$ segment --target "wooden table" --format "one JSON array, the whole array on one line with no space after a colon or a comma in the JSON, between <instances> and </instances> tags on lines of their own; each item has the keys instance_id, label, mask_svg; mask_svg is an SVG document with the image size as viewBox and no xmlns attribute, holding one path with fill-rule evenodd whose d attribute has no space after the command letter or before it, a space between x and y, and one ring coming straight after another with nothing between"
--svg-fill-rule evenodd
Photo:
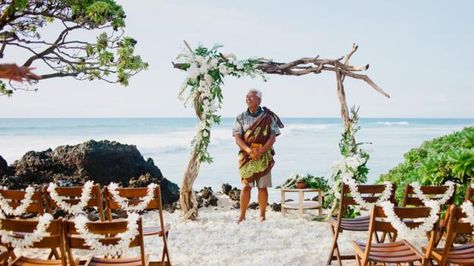
<instances>
[{"instance_id":1,"label":"wooden table","mask_svg":"<svg viewBox=\"0 0 474 266\"><path fill-rule=\"evenodd\" d=\"M299 189L281 188L281 211L284 216L287 209L299 209L300 215L304 215L304 210L309 209L318 209L319 215L322 215L323 207L323 195L321 189L304 188L306 189ZM285 193L298 193L299 196L297 201L286 202ZM304 193L317 193L318 197L318 201L306 200L304 198Z\"/></svg>"}]
</instances>

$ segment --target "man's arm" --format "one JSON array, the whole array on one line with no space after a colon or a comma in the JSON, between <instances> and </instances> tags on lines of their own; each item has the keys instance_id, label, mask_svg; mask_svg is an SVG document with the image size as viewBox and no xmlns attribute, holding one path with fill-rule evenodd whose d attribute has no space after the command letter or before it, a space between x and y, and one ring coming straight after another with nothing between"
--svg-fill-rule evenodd
<instances>
[{"instance_id":1,"label":"man's arm","mask_svg":"<svg viewBox=\"0 0 474 266\"><path fill-rule=\"evenodd\" d=\"M272 133L270 137L267 141L261 148L257 149L256 156L255 158L257 159L261 159L259 158L272 147L276 140L276 135Z\"/></svg>"},{"instance_id":2,"label":"man's arm","mask_svg":"<svg viewBox=\"0 0 474 266\"><path fill-rule=\"evenodd\" d=\"M237 145L238 145L241 150L245 151L245 152L250 154L252 151L252 149L251 148L247 146L242 137L240 134L235 134L235 141Z\"/></svg>"}]
</instances>

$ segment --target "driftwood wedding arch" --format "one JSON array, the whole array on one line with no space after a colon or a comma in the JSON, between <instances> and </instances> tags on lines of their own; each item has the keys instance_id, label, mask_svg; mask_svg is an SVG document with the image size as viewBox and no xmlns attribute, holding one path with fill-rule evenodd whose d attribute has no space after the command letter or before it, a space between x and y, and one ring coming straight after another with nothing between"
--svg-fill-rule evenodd
<instances>
[{"instance_id":1,"label":"driftwood wedding arch","mask_svg":"<svg viewBox=\"0 0 474 266\"><path fill-rule=\"evenodd\" d=\"M337 92L344 129L348 128L350 121L350 116L345 94L344 81L346 77L363 80L379 93L388 98L391 97L366 75L358 73L368 69L370 65L356 66L350 65L349 61L358 48L358 44L353 44L352 48L345 56L335 59L323 59L318 56L314 57L305 57L286 63L275 62L271 60L261 59L257 59L253 61L255 69L265 74L272 74L294 76L300 76L310 74L319 74L323 72L334 72L336 77L337 85ZM196 219L198 216L198 205L193 188L193 184L197 177L199 172L201 161L196 144L191 152L190 158L184 173L180 189L180 201L183 219ZM203 101L198 92L194 97L193 102L195 105L197 118L202 121L202 117L196 105L197 101ZM186 70L188 66L182 63L173 63L173 67L179 69ZM185 43L192 55L194 52L189 45ZM223 60L228 60L223 54L218 54Z\"/></svg>"}]
</instances>

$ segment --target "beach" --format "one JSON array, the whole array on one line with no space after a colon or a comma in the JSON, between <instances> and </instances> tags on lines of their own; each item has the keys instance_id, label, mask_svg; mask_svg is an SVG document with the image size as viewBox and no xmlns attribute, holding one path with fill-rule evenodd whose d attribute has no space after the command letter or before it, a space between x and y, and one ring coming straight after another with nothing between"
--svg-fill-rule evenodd
<instances>
[{"instance_id":1,"label":"beach","mask_svg":"<svg viewBox=\"0 0 474 266\"><path fill-rule=\"evenodd\" d=\"M219 200L217 208L212 206L199 209L199 218L195 221L181 219L179 211L172 213L164 211L164 222L170 226L170 230L168 243L172 264L177 266L192 265L276 265L326 265L332 239L329 223L314 221L314 211L309 211L302 217L295 211L291 211L286 215L267 209L267 220L263 222L258 221L258 210L249 210L246 220L240 224L236 223L238 216L238 209L231 209L232 201L223 194L215 193ZM341 234L338 243L343 254L353 254L352 241L366 241L367 234L363 232L345 232ZM157 237L145 237L145 252L151 256L152 261L161 259L162 239ZM48 250L27 249L29 250L16 250L15 254L35 257L47 256ZM156 224L158 220L157 213L152 211L143 215L144 226ZM427 240L423 235L414 235L407 238L418 248L426 244ZM76 256L84 259L91 255L89 251L75 251ZM128 251L127 256L135 256L139 255L139 250L135 248ZM343 265L356 265L355 261L343 261Z\"/></svg>"}]
</instances>

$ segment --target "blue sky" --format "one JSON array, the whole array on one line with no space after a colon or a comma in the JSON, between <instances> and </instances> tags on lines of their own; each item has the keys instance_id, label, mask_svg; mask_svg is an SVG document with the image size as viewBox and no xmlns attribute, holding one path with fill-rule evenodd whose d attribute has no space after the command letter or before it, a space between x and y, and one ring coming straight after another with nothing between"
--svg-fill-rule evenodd
<instances>
[{"instance_id":1,"label":"blue sky","mask_svg":"<svg viewBox=\"0 0 474 266\"><path fill-rule=\"evenodd\" d=\"M347 78L345 83L348 103L360 106L362 117L474 117L474 69L473 60L474 34L473 1L380 1L196 1L120 0L127 15L126 33L138 40L137 51L150 65L149 70L132 77L129 88L97 81L78 81L66 78L40 81L37 93L18 91L12 98L0 97L1 117L166 117L193 116L192 110L184 108L176 96L185 76L183 72L173 69L171 63L184 47L183 40L187 40L194 47L200 44L211 46L217 43L224 45L222 52L232 52L240 58L259 56L285 62L303 57L319 55L325 58L336 58L346 54L354 42L359 43L359 49L350 62L355 65L371 64L366 74L392 96L388 100L362 81ZM244 96L249 88L254 87L263 91L263 103L281 116L304 117L338 117L339 111L334 73L297 77L269 76L269 81L229 78L225 82L223 116L234 116L245 108ZM6 51L5 62L22 62L23 55L13 51ZM79 38L91 38L90 33L85 33Z\"/></svg>"}]
</instances>

